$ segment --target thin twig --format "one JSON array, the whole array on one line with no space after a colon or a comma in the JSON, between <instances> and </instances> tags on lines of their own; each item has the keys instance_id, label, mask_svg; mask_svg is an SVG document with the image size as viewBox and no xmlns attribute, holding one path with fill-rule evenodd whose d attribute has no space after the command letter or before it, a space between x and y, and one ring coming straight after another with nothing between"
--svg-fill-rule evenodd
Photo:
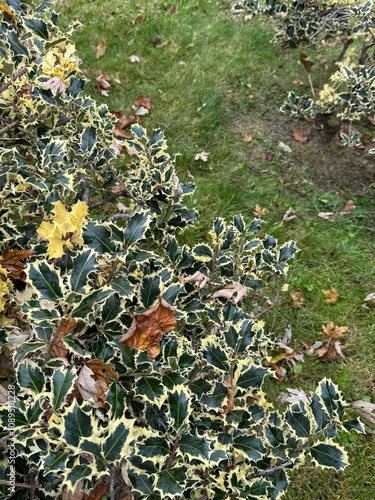
<instances>
[{"instance_id":1,"label":"thin twig","mask_svg":"<svg viewBox=\"0 0 375 500\"><path fill-rule=\"evenodd\" d=\"M16 120L3 127L0 131L0 135L2 135L10 130L16 126L20 123L20 120Z\"/></svg>"},{"instance_id":2,"label":"thin twig","mask_svg":"<svg viewBox=\"0 0 375 500\"><path fill-rule=\"evenodd\" d=\"M78 175L79 181L82 186L82 201L89 205L90 195L90 189L88 185L86 176L82 173L79 173Z\"/></svg>"},{"instance_id":3,"label":"thin twig","mask_svg":"<svg viewBox=\"0 0 375 500\"><path fill-rule=\"evenodd\" d=\"M123 189L123 190L113 193L110 194L101 200L93 203L89 205L89 210L91 210L95 208L97 208L119 197L125 197L132 198L132 197L128 189Z\"/></svg>"},{"instance_id":4,"label":"thin twig","mask_svg":"<svg viewBox=\"0 0 375 500\"><path fill-rule=\"evenodd\" d=\"M289 458L289 460L269 469L268 469L251 474L245 477L246 480L249 480L270 475L280 470L282 470L287 468L291 468L296 464L291 460Z\"/></svg>"},{"instance_id":5,"label":"thin twig","mask_svg":"<svg viewBox=\"0 0 375 500\"><path fill-rule=\"evenodd\" d=\"M134 213L135 212L130 212L132 213L124 214L116 214L112 216L105 219L105 222L113 222L118 220L125 219L126 220L131 218Z\"/></svg>"},{"instance_id":6,"label":"thin twig","mask_svg":"<svg viewBox=\"0 0 375 500\"><path fill-rule=\"evenodd\" d=\"M28 72L28 68L24 68L13 77L11 79L9 82L0 87L0 93L4 92L12 83L22 76Z\"/></svg>"},{"instance_id":7,"label":"thin twig","mask_svg":"<svg viewBox=\"0 0 375 500\"><path fill-rule=\"evenodd\" d=\"M280 294L280 291L278 286L277 285L277 290L275 298L273 303L269 306L260 312L252 318L255 321L265 314L267 312L271 310L277 305Z\"/></svg>"},{"instance_id":8,"label":"thin twig","mask_svg":"<svg viewBox=\"0 0 375 500\"><path fill-rule=\"evenodd\" d=\"M166 469L168 470L172 467L173 461L175 457L179 444L179 443L181 439L181 435L179 435L175 438L172 450L168 458L166 465Z\"/></svg>"}]
</instances>

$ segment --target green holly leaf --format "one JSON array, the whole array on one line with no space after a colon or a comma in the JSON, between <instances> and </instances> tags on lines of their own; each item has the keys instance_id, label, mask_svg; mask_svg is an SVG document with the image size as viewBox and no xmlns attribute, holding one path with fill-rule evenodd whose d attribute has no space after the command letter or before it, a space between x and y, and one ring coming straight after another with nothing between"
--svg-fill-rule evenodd
<instances>
[{"instance_id":1,"label":"green holly leaf","mask_svg":"<svg viewBox=\"0 0 375 500\"><path fill-rule=\"evenodd\" d=\"M60 273L51 265L44 261L31 264L28 271L28 277L40 298L54 302L59 302L63 297L63 286Z\"/></svg>"},{"instance_id":2,"label":"green holly leaf","mask_svg":"<svg viewBox=\"0 0 375 500\"><path fill-rule=\"evenodd\" d=\"M319 443L311 448L310 451L312 458L315 463L323 468L332 468L338 471L343 469L349 465L347 453L342 448L335 444L327 443Z\"/></svg>"},{"instance_id":3,"label":"green holly leaf","mask_svg":"<svg viewBox=\"0 0 375 500\"><path fill-rule=\"evenodd\" d=\"M93 435L94 428L92 415L86 413L75 401L68 409L67 413L63 417L63 429L64 427L63 437L68 444L73 446L78 447L81 438L87 437L88 438Z\"/></svg>"},{"instance_id":4,"label":"green holly leaf","mask_svg":"<svg viewBox=\"0 0 375 500\"><path fill-rule=\"evenodd\" d=\"M233 446L238 449L242 450L252 461L257 461L262 459L267 449L264 447L261 439L254 435L250 436L244 435L242 433L233 438Z\"/></svg>"},{"instance_id":5,"label":"green holly leaf","mask_svg":"<svg viewBox=\"0 0 375 500\"><path fill-rule=\"evenodd\" d=\"M197 437L187 433L183 433L181 439L179 443L179 447L182 453L187 456L191 459L196 460L209 460L209 443L203 438Z\"/></svg>"},{"instance_id":6,"label":"green holly leaf","mask_svg":"<svg viewBox=\"0 0 375 500\"><path fill-rule=\"evenodd\" d=\"M137 453L142 457L146 459L151 459L155 463L165 462L166 459L170 453L170 448L166 439L162 437L152 437L145 439L145 441L137 446Z\"/></svg>"},{"instance_id":7,"label":"green holly leaf","mask_svg":"<svg viewBox=\"0 0 375 500\"><path fill-rule=\"evenodd\" d=\"M245 366L241 366L241 374L239 377L236 385L244 389L255 389L260 390L264 380L265 376L269 373L268 369L262 367L256 366L251 366L248 370Z\"/></svg>"},{"instance_id":8,"label":"green holly leaf","mask_svg":"<svg viewBox=\"0 0 375 500\"><path fill-rule=\"evenodd\" d=\"M156 483L156 487L161 493L163 498L170 498L176 495L181 495L184 491L187 478L187 467L176 467L171 469L160 472Z\"/></svg>"},{"instance_id":9,"label":"green holly leaf","mask_svg":"<svg viewBox=\"0 0 375 500\"><path fill-rule=\"evenodd\" d=\"M305 438L309 436L312 431L312 422L307 410L306 406L304 402L299 401L298 403L294 403L287 411L285 415L285 421L291 428L295 433L298 438Z\"/></svg>"},{"instance_id":10,"label":"green holly leaf","mask_svg":"<svg viewBox=\"0 0 375 500\"><path fill-rule=\"evenodd\" d=\"M170 410L170 414L173 421L173 427L177 430L179 430L181 426L188 417L190 409L189 406L189 399L187 391L184 389L180 389L170 394L168 398L169 402Z\"/></svg>"},{"instance_id":11,"label":"green holly leaf","mask_svg":"<svg viewBox=\"0 0 375 500\"><path fill-rule=\"evenodd\" d=\"M110 404L111 408L111 412L112 418L119 418L124 415L125 409L125 398L126 392L122 386L115 380L111 385L108 392L106 396L106 401Z\"/></svg>"},{"instance_id":12,"label":"green holly leaf","mask_svg":"<svg viewBox=\"0 0 375 500\"><path fill-rule=\"evenodd\" d=\"M70 369L60 370L59 369L54 371L51 380L51 385L52 399L51 403L54 411L58 410L66 400L66 396L72 391L74 383L76 379L76 375L75 370Z\"/></svg>"},{"instance_id":13,"label":"green holly leaf","mask_svg":"<svg viewBox=\"0 0 375 500\"><path fill-rule=\"evenodd\" d=\"M154 486L155 476L149 474L147 475L138 473L130 468L127 472L129 478L132 484L134 490L142 494L146 494L148 499L154 492Z\"/></svg>"},{"instance_id":14,"label":"green holly leaf","mask_svg":"<svg viewBox=\"0 0 375 500\"><path fill-rule=\"evenodd\" d=\"M161 399L164 394L165 390L158 379L151 377L141 377L136 383L135 390L136 388L136 394L141 397L151 402L155 402L159 404L163 403Z\"/></svg>"},{"instance_id":15,"label":"green holly leaf","mask_svg":"<svg viewBox=\"0 0 375 500\"><path fill-rule=\"evenodd\" d=\"M201 343L204 345L203 357L209 364L216 367L225 372L229 372L229 362L227 353L214 341L209 339Z\"/></svg>"},{"instance_id":16,"label":"green holly leaf","mask_svg":"<svg viewBox=\"0 0 375 500\"><path fill-rule=\"evenodd\" d=\"M45 377L43 372L37 364L30 360L26 360L20 364L18 368L18 380L20 385L22 389L26 390L31 391L36 394L39 394L43 392L45 387Z\"/></svg>"},{"instance_id":17,"label":"green holly leaf","mask_svg":"<svg viewBox=\"0 0 375 500\"><path fill-rule=\"evenodd\" d=\"M117 426L112 430L107 438L103 441L102 446L104 456L107 461L113 462L121 459L122 455L122 451L130 433L130 429L126 426L124 422L119 422Z\"/></svg>"},{"instance_id":18,"label":"green holly leaf","mask_svg":"<svg viewBox=\"0 0 375 500\"><path fill-rule=\"evenodd\" d=\"M79 294L87 294L91 287L89 280L89 274L96 270L96 263L97 255L95 251L91 249L88 249L78 254L73 260L73 264L69 277L69 282L71 290Z\"/></svg>"},{"instance_id":19,"label":"green holly leaf","mask_svg":"<svg viewBox=\"0 0 375 500\"><path fill-rule=\"evenodd\" d=\"M127 248L143 238L151 222L151 218L150 211L145 211L136 213L130 220L124 232L124 244Z\"/></svg>"}]
</instances>

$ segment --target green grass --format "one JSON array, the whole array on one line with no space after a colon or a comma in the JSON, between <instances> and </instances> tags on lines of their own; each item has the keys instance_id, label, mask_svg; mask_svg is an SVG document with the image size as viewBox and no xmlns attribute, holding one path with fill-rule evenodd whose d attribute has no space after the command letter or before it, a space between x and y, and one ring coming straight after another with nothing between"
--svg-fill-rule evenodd
<instances>
[{"instance_id":1,"label":"green grass","mask_svg":"<svg viewBox=\"0 0 375 500\"><path fill-rule=\"evenodd\" d=\"M290 374L280 387L269 381L268 387L275 401L279 391L288 386L310 390L324 377L330 377L337 383L348 401L363 399L375 402L374 303L364 307L363 300L368 293L375 291L375 279L373 225L375 180L369 157L363 152L343 150L312 125L279 115L278 110L295 77L307 81L298 60L298 54L271 45L272 25L258 19L246 24L234 21L225 9L231 2L215 0L175 0L176 13L171 13L169 1L105 0L67 0L58 2L64 25L78 18L83 26L74 36L86 75L93 84L99 69L109 73L112 86L109 99L99 96L88 83L88 91L111 109L129 113L134 99L141 95L149 95L154 108L140 123L148 128L162 127L165 131L171 151L180 153L177 162L180 178L187 182L192 174L197 188L189 203L199 209L201 216L197 226L184 237L193 243L203 240L215 216L230 217L239 212L251 220L256 203L267 209L265 230L282 240L295 239L301 250L292 266L288 280L291 291L301 291L305 299L302 309L293 309L289 294L285 293L280 304L265 317L269 331L282 335L287 325L291 325L295 348L302 352L299 339L312 343L321 338L321 325L331 321L350 328L346 338L345 361L330 364L315 357L306 357L301 374ZM287 498L291 500L303 500L308 493L314 499L375 499L374 434L362 437L342 439L349 450L351 465L340 475L306 466L292 473L293 480ZM340 211L351 198L357 206L350 214L330 220L319 219L318 212ZM341 296L335 305L327 304L321 291L335 287ZM307 144L296 143L292 135L295 130L303 130L311 138ZM106 54L97 60L94 49L100 41L107 44ZM203 150L209 153L209 162L194 161L195 154ZM297 218L283 223L283 215L290 206ZM294 153L287 153L278 146L280 141L289 145ZM129 63L129 57L134 54L140 56L140 63ZM253 136L250 144L242 141L245 134ZM265 159L266 152L276 153L272 161ZM142 13L145 19L131 24ZM114 83L117 77L124 83ZM157 37L162 43L155 46ZM250 299L257 303L258 297Z\"/></svg>"}]
</instances>

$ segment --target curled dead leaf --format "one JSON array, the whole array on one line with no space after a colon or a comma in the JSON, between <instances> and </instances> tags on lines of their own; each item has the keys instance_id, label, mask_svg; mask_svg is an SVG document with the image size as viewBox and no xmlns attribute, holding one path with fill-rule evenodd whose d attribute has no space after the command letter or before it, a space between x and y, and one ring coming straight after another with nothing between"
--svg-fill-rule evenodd
<instances>
[{"instance_id":1,"label":"curled dead leaf","mask_svg":"<svg viewBox=\"0 0 375 500\"><path fill-rule=\"evenodd\" d=\"M222 289L217 291L213 294L212 293L212 298L221 298L219 297L225 298L229 300L233 298L234 299L234 303L236 304L245 297L247 292L247 288L239 283L234 283L236 284L226 286L226 287Z\"/></svg>"},{"instance_id":2,"label":"curled dead leaf","mask_svg":"<svg viewBox=\"0 0 375 500\"><path fill-rule=\"evenodd\" d=\"M299 55L299 59L302 64L307 72L308 73L310 73L313 65L314 64L311 58L308 57L307 54L301 53Z\"/></svg>"},{"instance_id":3,"label":"curled dead leaf","mask_svg":"<svg viewBox=\"0 0 375 500\"><path fill-rule=\"evenodd\" d=\"M96 46L95 51L96 58L100 58L101 57L105 54L106 50L106 46L105 42L102 42L102 41Z\"/></svg>"},{"instance_id":4,"label":"curled dead leaf","mask_svg":"<svg viewBox=\"0 0 375 500\"><path fill-rule=\"evenodd\" d=\"M282 392L279 397L280 400L284 402L292 403L300 401L302 401L306 403L309 403L309 401L306 394L303 390L294 389L290 388L286 388L286 392Z\"/></svg>"},{"instance_id":5,"label":"curled dead leaf","mask_svg":"<svg viewBox=\"0 0 375 500\"><path fill-rule=\"evenodd\" d=\"M69 352L66 346L62 341L64 337L74 332L77 323L74 318L70 318L66 320L63 320L61 324L57 335L55 339L51 343L51 349L56 356L61 358L65 358Z\"/></svg>"},{"instance_id":6,"label":"curled dead leaf","mask_svg":"<svg viewBox=\"0 0 375 500\"><path fill-rule=\"evenodd\" d=\"M24 271L26 265L23 261L35 253L34 251L28 250L19 250L5 250L0 258L0 263L2 267L6 269L8 277L19 280L24 281L26 280L26 275Z\"/></svg>"},{"instance_id":7,"label":"curled dead leaf","mask_svg":"<svg viewBox=\"0 0 375 500\"><path fill-rule=\"evenodd\" d=\"M359 414L362 419L367 423L371 424L375 424L375 404L368 402L360 400L353 402L352 405Z\"/></svg>"},{"instance_id":8,"label":"curled dead leaf","mask_svg":"<svg viewBox=\"0 0 375 500\"><path fill-rule=\"evenodd\" d=\"M83 400L94 399L94 406L103 408L105 406L106 394L111 381L110 377L118 378L117 373L108 365L99 359L93 359L88 361L82 367L78 376L77 383L77 388L82 397Z\"/></svg>"},{"instance_id":9,"label":"curled dead leaf","mask_svg":"<svg viewBox=\"0 0 375 500\"><path fill-rule=\"evenodd\" d=\"M165 300L160 297L157 304L141 314L134 315L132 324L128 331L119 341L122 344L141 350L146 350L149 358L154 359L160 352L160 342L162 334L173 330L177 324L175 314L176 312L174 308L168 304Z\"/></svg>"},{"instance_id":10,"label":"curled dead leaf","mask_svg":"<svg viewBox=\"0 0 375 500\"><path fill-rule=\"evenodd\" d=\"M356 206L353 201L354 200L349 200L346 204L343 210L341 212L340 210L340 215L345 215L349 213L354 209L356 208Z\"/></svg>"}]
</instances>

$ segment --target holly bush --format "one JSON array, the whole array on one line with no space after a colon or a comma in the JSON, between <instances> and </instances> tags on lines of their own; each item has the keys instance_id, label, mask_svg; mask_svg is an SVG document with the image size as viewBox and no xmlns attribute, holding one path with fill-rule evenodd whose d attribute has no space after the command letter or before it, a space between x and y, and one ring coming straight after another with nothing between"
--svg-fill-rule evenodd
<instances>
[{"instance_id":1,"label":"holly bush","mask_svg":"<svg viewBox=\"0 0 375 500\"><path fill-rule=\"evenodd\" d=\"M236 3L233 8L235 14L242 14L249 18L259 12L274 16L276 32L274 43L294 48L328 43L337 47L337 56L332 67L326 74L325 82L320 90L316 91L313 84L312 71L313 60L303 53L300 54L300 59L306 71L310 84L311 95L298 95L295 91L290 91L280 111L293 115L298 115L308 118L325 117L324 122L332 115L340 121L349 122L349 132L341 135L343 143L352 146L360 145L360 134L351 128L352 122L367 118L374 124L375 110L375 6L372 0L361 2L353 0L335 0L291 1L269 0L260 1L246 0Z\"/></svg>"},{"instance_id":2,"label":"holly bush","mask_svg":"<svg viewBox=\"0 0 375 500\"><path fill-rule=\"evenodd\" d=\"M252 300L272 281L285 277L289 261L297 251L294 241L280 244L262 231L259 218L248 223L238 214L230 222L217 217L205 242L192 246L180 243L182 232L197 220L197 212L182 202L195 186L180 183L162 131L155 129L149 137L139 124L134 125L127 149L133 164L126 166L115 156L112 114L83 93L84 83L69 32L61 32L50 0L37 3L9 0L1 3L1 49L0 116L1 122L0 333L2 365L0 391L0 488L3 498L27 498L30 490L39 498L67 498L67 491L88 492L99 485L114 499L127 492L135 498L265 498L278 499L288 487L288 470L301 466L307 458L318 466L341 470L348 464L346 452L335 441L339 430L363 432L361 422L344 419L345 404L335 384L325 379L309 397L278 410L267 400L263 387L265 378L274 376L265 362L274 341L257 314L250 312Z\"/></svg>"}]
</instances>

